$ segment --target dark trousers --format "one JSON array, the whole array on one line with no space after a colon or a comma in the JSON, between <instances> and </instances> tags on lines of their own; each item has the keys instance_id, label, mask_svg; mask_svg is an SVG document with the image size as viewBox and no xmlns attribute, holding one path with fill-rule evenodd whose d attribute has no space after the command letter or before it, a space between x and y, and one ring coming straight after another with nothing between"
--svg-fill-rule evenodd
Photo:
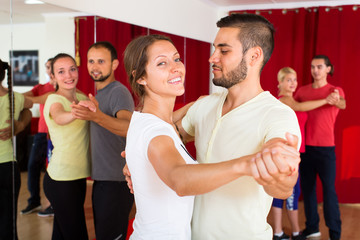
<instances>
[{"instance_id":1,"label":"dark trousers","mask_svg":"<svg viewBox=\"0 0 360 240\"><path fill-rule=\"evenodd\" d=\"M55 240L88 240L88 236L85 219L84 206L86 191L86 179L81 179L70 181L58 181L51 179L51 178L46 171L44 178L44 191L51 204L54 211L54 215L52 239Z\"/></svg>"},{"instance_id":2,"label":"dark trousers","mask_svg":"<svg viewBox=\"0 0 360 240\"><path fill-rule=\"evenodd\" d=\"M20 173L16 162L8 162L0 164L0 240L10 240L17 239L17 209L18 199L21 182L20 177Z\"/></svg>"},{"instance_id":3,"label":"dark trousers","mask_svg":"<svg viewBox=\"0 0 360 240\"><path fill-rule=\"evenodd\" d=\"M30 197L28 200L28 205L40 205L40 173L44 166L46 161L47 151L47 133L37 133L34 137L28 163L28 189L30 193Z\"/></svg>"},{"instance_id":4,"label":"dark trousers","mask_svg":"<svg viewBox=\"0 0 360 240\"><path fill-rule=\"evenodd\" d=\"M302 159L300 163L300 178L302 191L304 199L304 204L306 220L306 229L319 231L319 217L317 209L316 184L316 176L319 175L323 188L323 206L326 225L329 229L329 234L331 239L340 239L341 231L341 225L340 214L337 195L335 189L336 164L335 147L322 147L306 146L305 154L302 155Z\"/></svg>"},{"instance_id":5,"label":"dark trousers","mask_svg":"<svg viewBox=\"0 0 360 240\"><path fill-rule=\"evenodd\" d=\"M129 214L131 210L134 200L133 194L131 194L125 181L94 181L92 196L95 231L96 237L97 240L106 240L108 239L125 240L126 238L129 218Z\"/></svg>"}]
</instances>

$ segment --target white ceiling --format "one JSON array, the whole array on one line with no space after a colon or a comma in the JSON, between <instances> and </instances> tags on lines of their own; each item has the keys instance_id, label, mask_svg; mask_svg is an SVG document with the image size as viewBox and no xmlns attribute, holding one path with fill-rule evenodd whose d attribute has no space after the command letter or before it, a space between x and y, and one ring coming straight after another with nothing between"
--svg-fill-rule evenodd
<instances>
[{"instance_id":1,"label":"white ceiling","mask_svg":"<svg viewBox=\"0 0 360 240\"><path fill-rule=\"evenodd\" d=\"M79 12L70 9L50 4L32 5L25 4L23 0L0 0L0 24L10 24L10 4L12 7L12 23L27 23L44 22L44 14L60 14L64 13L71 14L75 14ZM360 4L360 0L338 0L334 1L330 0L305 1L299 0L192 0L195 1L201 1L214 7L225 11L247 9L256 9L260 8L264 9L271 8L282 8L289 5L297 7L325 5L331 5L329 6L337 5L356 4ZM61 0L59 0L60 4Z\"/></svg>"},{"instance_id":2,"label":"white ceiling","mask_svg":"<svg viewBox=\"0 0 360 240\"><path fill-rule=\"evenodd\" d=\"M27 23L44 22L43 14L51 14L70 13L74 13L75 11L65 8L49 4L43 4L33 5L25 4L23 0L0 0L0 24L10 24L10 6L12 6L12 22L16 24L17 23Z\"/></svg>"}]
</instances>

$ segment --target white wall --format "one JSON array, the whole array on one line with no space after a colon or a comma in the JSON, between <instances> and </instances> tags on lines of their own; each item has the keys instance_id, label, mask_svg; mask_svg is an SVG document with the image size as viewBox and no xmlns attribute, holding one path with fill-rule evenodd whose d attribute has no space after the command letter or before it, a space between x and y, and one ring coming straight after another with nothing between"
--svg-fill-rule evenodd
<instances>
[{"instance_id":1,"label":"white wall","mask_svg":"<svg viewBox=\"0 0 360 240\"><path fill-rule=\"evenodd\" d=\"M45 19L46 32L45 36L44 51L46 52L46 56L44 62L50 57L54 57L57 54L61 52L63 53L67 53L74 57L75 55L75 30L74 17L72 14L68 14L64 13L65 14L52 14L44 15Z\"/></svg>"},{"instance_id":2,"label":"white wall","mask_svg":"<svg viewBox=\"0 0 360 240\"><path fill-rule=\"evenodd\" d=\"M185 37L191 38L208 42L212 42L217 32L216 23L218 19L217 10L215 6L207 4L203 1L185 0L132 0L128 1L120 0L68 0L44 0L44 2L83 12L105 17L124 22L166 32Z\"/></svg>"},{"instance_id":3,"label":"white wall","mask_svg":"<svg viewBox=\"0 0 360 240\"><path fill-rule=\"evenodd\" d=\"M14 24L13 26L7 25L0 25L0 31L2 36L0 47L0 58L4 61L9 61L9 52L12 47L15 50L39 50L39 71L40 83L46 83L45 74L45 64L48 58L55 56L58 52L64 52L74 56L75 49L74 36L75 30L74 19L72 16L64 15L49 15L45 17L45 23L21 24ZM32 87L14 87L15 91L24 92L30 90ZM11 46L11 39L13 40L13 44Z\"/></svg>"},{"instance_id":4,"label":"white wall","mask_svg":"<svg viewBox=\"0 0 360 240\"><path fill-rule=\"evenodd\" d=\"M45 23L37 23L35 24L15 24L11 26L9 25L0 25L0 29L2 36L6 36L1 38L2 43L0 46L0 58L4 61L9 61L9 53L11 49L16 50L39 50L39 63L42 63L42 58L45 34ZM32 87L14 87L14 91L23 92L28 91ZM39 71L40 79L42 79L43 74L40 74L44 71L41 65L40 67ZM6 87L6 80L2 82ZM13 40L11 45L11 39Z\"/></svg>"},{"instance_id":5,"label":"white wall","mask_svg":"<svg viewBox=\"0 0 360 240\"><path fill-rule=\"evenodd\" d=\"M39 50L39 83L46 83L45 72L45 64L48 58L55 56L55 55L60 52L68 53L74 57L75 50L74 35L75 31L74 18L65 14L51 15L45 16L45 23L26 24L0 25L1 38L0 51L0 58L4 61L9 61L9 52L12 47L15 50ZM31 90L31 86L26 87L15 86L13 90L22 93ZM38 109L39 108L36 103L32 109L33 116L39 116ZM7 87L6 79L2 84ZM13 43L11 46L11 39L13 39Z\"/></svg>"}]
</instances>

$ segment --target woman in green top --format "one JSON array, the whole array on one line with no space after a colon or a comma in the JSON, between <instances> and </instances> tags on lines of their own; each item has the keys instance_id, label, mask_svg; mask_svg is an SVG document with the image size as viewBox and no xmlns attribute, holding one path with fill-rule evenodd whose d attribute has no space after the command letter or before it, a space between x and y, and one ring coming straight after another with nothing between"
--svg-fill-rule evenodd
<instances>
[{"instance_id":1,"label":"woman in green top","mask_svg":"<svg viewBox=\"0 0 360 240\"><path fill-rule=\"evenodd\" d=\"M12 137L23 130L31 121L31 112L27 109L32 107L32 102L21 94L16 92L12 92L11 69L7 62L3 62L0 60L0 142L0 239L17 239L16 221L18 196L20 188L20 174L13 152L13 148ZM5 78L6 70L8 77L8 89L3 87L2 82ZM14 132L13 134L11 123L14 122Z\"/></svg>"},{"instance_id":2,"label":"woman in green top","mask_svg":"<svg viewBox=\"0 0 360 240\"><path fill-rule=\"evenodd\" d=\"M78 80L78 70L75 61L70 55L61 53L52 60L52 70L51 74L58 86L56 93L49 95L44 106L44 116L54 148L52 154L44 179L44 191L54 210L54 218L52 239L78 239L76 240L88 239L84 210L84 205L86 190L86 179L90 174L89 147L89 131L88 122L83 120L75 119L71 113L71 104L87 99L85 95L76 91L76 87Z\"/></svg>"}]
</instances>

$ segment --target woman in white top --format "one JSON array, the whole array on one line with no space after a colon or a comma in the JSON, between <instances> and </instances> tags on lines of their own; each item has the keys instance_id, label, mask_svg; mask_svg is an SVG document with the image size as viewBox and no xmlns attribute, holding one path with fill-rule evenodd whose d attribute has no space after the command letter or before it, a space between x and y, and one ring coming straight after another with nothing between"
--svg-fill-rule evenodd
<instances>
[{"instance_id":1,"label":"woman in white top","mask_svg":"<svg viewBox=\"0 0 360 240\"><path fill-rule=\"evenodd\" d=\"M257 171L255 163L252 161L253 155L214 164L196 164L185 148L174 123L173 110L176 98L184 93L185 68L175 47L169 38L161 35L150 35L138 37L131 42L127 47L124 53L124 63L132 89L140 98L142 105L141 111L133 113L127 136L126 159L130 172L137 210L134 222L134 232L129 239L191 239L190 223L193 209L193 196L211 191L243 175L252 175ZM285 151L294 159L298 158L298 153L294 149L283 146Z\"/></svg>"},{"instance_id":2,"label":"woman in white top","mask_svg":"<svg viewBox=\"0 0 360 240\"><path fill-rule=\"evenodd\" d=\"M78 80L78 70L74 59L68 54L60 53L54 57L52 61L51 74L57 84L58 88L54 94L50 94L45 102L44 111L44 116L54 148L52 154L44 179L44 191L54 210L54 218L52 239L75 239L79 240L88 239L84 210L84 205L86 190L86 178L90 176L89 139L89 127L87 121L76 119L71 112L71 104L88 99L85 95L76 91L76 87Z\"/></svg>"}]
</instances>

